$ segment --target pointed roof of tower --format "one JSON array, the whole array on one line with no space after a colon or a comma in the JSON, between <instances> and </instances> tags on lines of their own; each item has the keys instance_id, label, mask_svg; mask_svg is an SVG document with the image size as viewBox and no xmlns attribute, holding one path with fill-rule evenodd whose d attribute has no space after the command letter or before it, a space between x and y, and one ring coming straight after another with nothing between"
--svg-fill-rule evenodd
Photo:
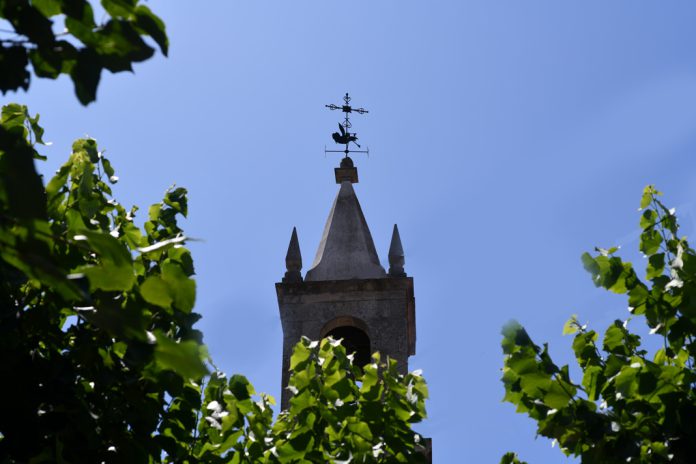
<instances>
[{"instance_id":1,"label":"pointed roof of tower","mask_svg":"<svg viewBox=\"0 0 696 464\"><path fill-rule=\"evenodd\" d=\"M380 262L376 252L372 237L358 200L350 180L343 180L328 217L323 234L312 268L306 273L305 281L311 281L384 278L386 273Z\"/></svg>"}]
</instances>

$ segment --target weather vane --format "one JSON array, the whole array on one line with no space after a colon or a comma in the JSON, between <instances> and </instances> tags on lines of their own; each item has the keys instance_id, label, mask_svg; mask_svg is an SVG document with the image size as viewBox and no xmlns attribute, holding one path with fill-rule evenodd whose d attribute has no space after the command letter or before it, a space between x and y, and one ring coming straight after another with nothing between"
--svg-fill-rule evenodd
<instances>
[{"instance_id":1,"label":"weather vane","mask_svg":"<svg viewBox=\"0 0 696 464\"><path fill-rule=\"evenodd\" d=\"M345 113L344 122L342 123L338 123L339 131L332 134L332 137L336 144L345 145L344 150L327 150L325 147L325 153L344 153L347 158L349 153L365 153L369 155L369 148L365 150L360 150L361 146L357 142L358 138L356 132L350 132L352 125L350 121L350 114L353 113L363 114L368 113L368 110L361 108L353 108L350 104L351 98L347 92L343 98L344 104L340 106L334 104L324 105L331 110L340 110ZM350 150L350 144L353 143L358 147L358 150Z\"/></svg>"}]
</instances>

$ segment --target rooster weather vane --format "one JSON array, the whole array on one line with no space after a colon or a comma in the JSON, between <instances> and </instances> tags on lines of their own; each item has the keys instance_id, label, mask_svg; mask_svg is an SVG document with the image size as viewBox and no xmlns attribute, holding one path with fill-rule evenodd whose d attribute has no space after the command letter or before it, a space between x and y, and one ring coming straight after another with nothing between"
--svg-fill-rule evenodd
<instances>
[{"instance_id":1,"label":"rooster weather vane","mask_svg":"<svg viewBox=\"0 0 696 464\"><path fill-rule=\"evenodd\" d=\"M350 150L350 144L353 143L360 149L362 147L357 143L358 138L356 132L350 132L352 125L349 118L351 113L366 114L368 110L361 108L353 108L350 104L351 98L347 92L343 98L344 104L340 106L334 104L324 105L331 110L340 110L345 113L344 122L338 123L339 131L332 134L332 138L336 144L345 145L344 150L327 150L325 147L325 153L344 153L347 159L349 153L365 153L369 155L369 149L363 150Z\"/></svg>"}]
</instances>

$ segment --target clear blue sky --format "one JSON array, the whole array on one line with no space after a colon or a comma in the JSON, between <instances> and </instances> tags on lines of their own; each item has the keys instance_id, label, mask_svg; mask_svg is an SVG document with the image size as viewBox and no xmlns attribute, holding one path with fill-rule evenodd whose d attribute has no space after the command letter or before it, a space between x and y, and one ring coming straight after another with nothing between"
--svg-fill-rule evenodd
<instances>
[{"instance_id":1,"label":"clear blue sky","mask_svg":"<svg viewBox=\"0 0 696 464\"><path fill-rule=\"evenodd\" d=\"M406 254L406 271L415 278L418 343L410 368L422 368L431 388L430 417L419 431L433 437L436 463L491 463L511 449L534 464L566 461L547 439L534 439L534 423L502 402L500 328L511 317L523 322L537 342L548 341L559 362L570 362L570 339L560 336L562 324L573 312L601 331L615 318L627 318L626 301L595 289L580 263L579 254L596 246L622 245L629 255L637 246L638 197L644 185L654 183L665 192L668 205L676 206L686 235L696 230L696 3L684 1L409 1L237 1L177 2L154 0L148 4L167 21L172 53L136 66L136 75L104 75L96 104L80 108L68 81L35 80L29 93L3 96L2 101L20 101L41 114L51 146L43 170L50 173L66 158L72 139L88 134L107 150L121 180L115 191L121 202L144 207L158 201L171 182L190 188L190 217L184 229L203 241L192 243L198 273L197 311L204 316L200 324L215 362L225 371L246 373L259 390L279 395L282 336L274 288L284 271L284 258L293 225L297 227L305 264L311 264L336 188L332 172L339 159L322 153L340 116L323 108L348 92L371 113L355 119L354 127L371 151L370 159L355 156L361 180L356 188L381 258L385 261L392 225L398 222Z\"/></svg>"}]
</instances>

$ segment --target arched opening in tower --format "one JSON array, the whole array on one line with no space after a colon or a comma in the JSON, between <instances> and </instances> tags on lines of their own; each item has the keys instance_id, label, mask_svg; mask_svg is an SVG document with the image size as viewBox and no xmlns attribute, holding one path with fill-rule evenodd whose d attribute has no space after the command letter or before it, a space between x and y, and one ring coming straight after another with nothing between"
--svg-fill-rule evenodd
<instances>
[{"instance_id":1,"label":"arched opening in tower","mask_svg":"<svg viewBox=\"0 0 696 464\"><path fill-rule=\"evenodd\" d=\"M331 337L337 340L342 338L342 344L348 354L355 353L354 358L354 364L360 367L362 367L369 363L371 359L371 349L370 340L367 334L359 328L351 326L341 326L333 329L326 333L325 337Z\"/></svg>"}]
</instances>

